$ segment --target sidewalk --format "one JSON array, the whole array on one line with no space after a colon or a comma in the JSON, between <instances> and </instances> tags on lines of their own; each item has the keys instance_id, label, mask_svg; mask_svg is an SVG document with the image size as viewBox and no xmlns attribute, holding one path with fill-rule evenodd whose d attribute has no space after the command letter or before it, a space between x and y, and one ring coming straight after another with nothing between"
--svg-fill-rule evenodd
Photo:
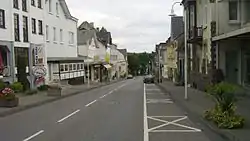
<instances>
[{"instance_id":1,"label":"sidewalk","mask_svg":"<svg viewBox=\"0 0 250 141\"><path fill-rule=\"evenodd\" d=\"M250 107L250 99L245 97L246 98L241 97L237 104L237 112L243 116L246 120L246 124L244 128L243 129L231 130L219 129L214 125L212 123L208 122L205 120L203 120L203 113L208 109L214 106L214 103L210 97L204 92L202 92L192 88L188 88L188 98L187 102L184 98L184 87L179 86L175 86L172 82L166 81L162 82L164 83L159 84L159 86L170 94L173 99L174 100L183 108L190 114L197 116L212 130L227 140L232 141L245 141L249 140L250 126L249 122L250 120L250 113L248 108Z\"/></svg>"},{"instance_id":2,"label":"sidewalk","mask_svg":"<svg viewBox=\"0 0 250 141\"><path fill-rule=\"evenodd\" d=\"M38 92L37 94L31 95L17 95L19 98L19 105L18 107L10 108L6 108L0 107L0 117L4 117L21 111L35 107L51 102L68 97L84 92L86 92L93 89L118 82L122 80L114 80L114 81L102 83L95 83L90 85L90 87L89 88L87 84L79 85L66 85L62 86L63 91L62 92L62 96L58 97L53 97L49 96L48 97L46 92Z\"/></svg>"}]
</instances>

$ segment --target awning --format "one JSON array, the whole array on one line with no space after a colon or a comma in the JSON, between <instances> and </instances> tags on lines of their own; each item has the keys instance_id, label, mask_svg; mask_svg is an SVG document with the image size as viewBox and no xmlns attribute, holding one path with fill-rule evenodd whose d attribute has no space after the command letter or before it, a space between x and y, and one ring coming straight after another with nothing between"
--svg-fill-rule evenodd
<instances>
[{"instance_id":1,"label":"awning","mask_svg":"<svg viewBox=\"0 0 250 141\"><path fill-rule=\"evenodd\" d=\"M103 66L107 69L113 68L112 67L112 66L108 64L107 64Z\"/></svg>"}]
</instances>

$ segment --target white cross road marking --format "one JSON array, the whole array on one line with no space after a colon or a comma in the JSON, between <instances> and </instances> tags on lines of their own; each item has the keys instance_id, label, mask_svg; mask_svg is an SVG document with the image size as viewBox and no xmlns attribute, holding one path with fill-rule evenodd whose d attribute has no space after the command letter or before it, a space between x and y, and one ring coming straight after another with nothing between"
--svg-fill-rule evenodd
<instances>
[{"instance_id":1,"label":"white cross road marking","mask_svg":"<svg viewBox=\"0 0 250 141\"><path fill-rule=\"evenodd\" d=\"M177 123L177 122L187 119L187 116L177 116L175 117L179 117L179 118L170 122L168 121L156 118L156 116L152 117L149 117L147 118L153 120L158 121L163 123L165 123L158 126L148 129L148 132L175 132L173 131L180 132L201 132L201 130L199 129L184 125L180 124ZM155 130L158 129L162 127L166 127L168 125L176 125L174 126L185 128L190 130ZM165 116L166 117L174 117L172 116ZM164 117L164 116L160 116L160 117Z\"/></svg>"},{"instance_id":2,"label":"white cross road marking","mask_svg":"<svg viewBox=\"0 0 250 141\"><path fill-rule=\"evenodd\" d=\"M174 102L170 99L147 99L147 103L162 103L171 104Z\"/></svg>"},{"instance_id":3,"label":"white cross road marking","mask_svg":"<svg viewBox=\"0 0 250 141\"><path fill-rule=\"evenodd\" d=\"M164 95L168 93L166 93L147 93L147 95Z\"/></svg>"}]
</instances>

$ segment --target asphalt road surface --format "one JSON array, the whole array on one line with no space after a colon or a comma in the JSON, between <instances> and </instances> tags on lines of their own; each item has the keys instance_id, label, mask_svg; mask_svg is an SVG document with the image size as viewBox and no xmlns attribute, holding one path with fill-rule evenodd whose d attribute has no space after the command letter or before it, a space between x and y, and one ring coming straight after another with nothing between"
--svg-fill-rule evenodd
<instances>
[{"instance_id":1,"label":"asphalt road surface","mask_svg":"<svg viewBox=\"0 0 250 141\"><path fill-rule=\"evenodd\" d=\"M160 91L154 84L143 84L142 78L136 78L101 87L87 92L60 100L21 112L2 118L0 118L0 141L209 141L202 131L186 116L185 116L183 111L177 107L173 101L165 94Z\"/></svg>"}]
</instances>

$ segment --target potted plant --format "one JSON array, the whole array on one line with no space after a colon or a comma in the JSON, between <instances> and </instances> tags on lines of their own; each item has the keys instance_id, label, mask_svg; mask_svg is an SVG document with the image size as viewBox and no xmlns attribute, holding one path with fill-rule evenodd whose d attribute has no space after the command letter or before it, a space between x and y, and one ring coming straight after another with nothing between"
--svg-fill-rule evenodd
<instances>
[{"instance_id":1,"label":"potted plant","mask_svg":"<svg viewBox=\"0 0 250 141\"><path fill-rule=\"evenodd\" d=\"M208 94L214 99L215 103L216 103L214 107L207 111L205 113L204 117L208 120L213 122L220 128L232 129L235 128L241 128L245 125L244 124L245 121L243 117L237 114L236 113L236 103L237 99L236 98L235 93L238 88L234 85L228 83L222 82L219 83L214 85L209 86L207 89Z\"/></svg>"},{"instance_id":2,"label":"potted plant","mask_svg":"<svg viewBox=\"0 0 250 141\"><path fill-rule=\"evenodd\" d=\"M52 83L48 85L48 91L47 92L48 96L61 96L62 94L62 88L60 84L58 83Z\"/></svg>"},{"instance_id":3,"label":"potted plant","mask_svg":"<svg viewBox=\"0 0 250 141\"><path fill-rule=\"evenodd\" d=\"M7 88L7 87L3 89L2 89L0 93L0 107L14 107L18 106L19 100L14 93L14 92L11 88Z\"/></svg>"}]
</instances>

